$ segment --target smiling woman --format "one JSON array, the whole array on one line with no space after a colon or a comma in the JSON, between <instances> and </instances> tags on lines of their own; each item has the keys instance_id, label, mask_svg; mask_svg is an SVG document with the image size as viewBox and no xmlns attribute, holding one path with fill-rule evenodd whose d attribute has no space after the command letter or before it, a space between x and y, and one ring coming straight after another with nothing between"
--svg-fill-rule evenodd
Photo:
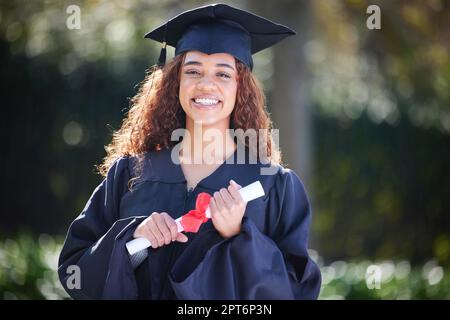
<instances>
[{"instance_id":1,"label":"smiling woman","mask_svg":"<svg viewBox=\"0 0 450 320\"><path fill-rule=\"evenodd\" d=\"M105 179L94 191L82 213L71 225L59 261L59 275L64 288L73 298L140 299L316 299L319 293L321 278L317 265L310 259L307 249L311 211L310 204L302 183L294 172L281 166L279 153L275 148L270 135L260 135L254 140L247 141L244 135L233 135L231 129L243 131L272 129L271 121L266 111L263 91L252 74L252 54L273 45L294 32L288 28L242 10L220 4L201 7L181 14L149 33L147 37L176 47L174 59L165 65L165 50L163 46L159 67L147 75L122 125L107 148L108 154L99 168ZM239 192L240 187L260 181L265 197L246 203ZM181 233L176 220L188 212L190 219L197 219L201 226L198 232ZM151 246L132 255L127 251L127 243L136 238L145 239ZM72 285L69 270L74 264L80 269L81 282L77 288ZM213 163L202 157L193 162L192 155L206 150L214 145ZM181 129L185 132L180 141L172 139L174 132ZM262 149L266 151L262 157L258 152L255 163L250 160L256 151ZM219 134L220 139L211 141L211 130ZM262 174L264 168L273 167L270 175Z\"/></svg>"},{"instance_id":2,"label":"smiling woman","mask_svg":"<svg viewBox=\"0 0 450 320\"><path fill-rule=\"evenodd\" d=\"M187 116L187 121L186 125L188 130L193 129L193 122L200 122L204 126L208 126L213 125L224 130L229 128L230 119L230 115L234 108L236 98L237 86L237 75L235 58L229 54L223 53L218 53L209 55L196 51L190 51L186 53L181 73L179 95L181 105Z\"/></svg>"}]
</instances>

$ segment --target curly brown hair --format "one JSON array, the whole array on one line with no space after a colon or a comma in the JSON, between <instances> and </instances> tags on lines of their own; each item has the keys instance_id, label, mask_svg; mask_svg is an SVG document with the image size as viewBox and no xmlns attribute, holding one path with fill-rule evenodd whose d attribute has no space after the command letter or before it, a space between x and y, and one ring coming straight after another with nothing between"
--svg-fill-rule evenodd
<instances>
[{"instance_id":1,"label":"curly brown hair","mask_svg":"<svg viewBox=\"0 0 450 320\"><path fill-rule=\"evenodd\" d=\"M171 140L171 135L174 130L185 127L186 116L178 97L181 69L186 53L174 57L171 61L161 68L154 67L148 71L144 80L140 85L138 92L130 101L131 106L124 119L121 128L114 133L111 143L105 147L107 154L97 169L100 174L106 177L108 170L117 159L123 156L140 156L150 151L158 151L164 148L173 146L179 142ZM270 134L272 127L272 122L266 110L265 103L265 97L261 85L248 68L241 61L236 60L238 78L236 102L230 117L230 128L241 129L245 132L248 129L267 129L268 135L257 137L258 146L262 145L267 147L266 156L273 163L280 163L282 155L274 143ZM239 141L244 145L250 147L246 141Z\"/></svg>"}]
</instances>

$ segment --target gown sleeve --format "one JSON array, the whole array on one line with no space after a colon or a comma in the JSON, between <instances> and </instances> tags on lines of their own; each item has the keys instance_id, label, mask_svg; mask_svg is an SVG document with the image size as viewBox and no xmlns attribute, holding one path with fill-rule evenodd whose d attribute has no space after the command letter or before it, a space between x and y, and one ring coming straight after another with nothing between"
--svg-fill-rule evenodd
<instances>
[{"instance_id":1,"label":"gown sleeve","mask_svg":"<svg viewBox=\"0 0 450 320\"><path fill-rule=\"evenodd\" d=\"M293 171L284 169L279 172L274 186L269 193L267 214L274 215L276 222L270 237L261 232L249 217L244 217L240 235L227 239L222 239L214 229L200 234L178 259L170 273L170 279L178 299L259 299L263 300L278 299L317 299L321 284L321 276L319 268L310 258L307 251L308 233L311 216L310 204L301 181Z\"/></svg>"},{"instance_id":2,"label":"gown sleeve","mask_svg":"<svg viewBox=\"0 0 450 320\"><path fill-rule=\"evenodd\" d=\"M69 228L58 262L58 272L61 283L71 297L77 299L117 299L121 298L128 299L136 298L138 292L133 270L129 257L126 251L125 243L131 239L136 225L146 217L131 217L118 220L119 214L120 199L128 189L128 181L130 176L128 166L128 159L124 157L117 160L109 170L107 176L93 192L81 214L73 221ZM70 266L76 266L79 271L79 286L74 278L76 274Z\"/></svg>"}]
</instances>

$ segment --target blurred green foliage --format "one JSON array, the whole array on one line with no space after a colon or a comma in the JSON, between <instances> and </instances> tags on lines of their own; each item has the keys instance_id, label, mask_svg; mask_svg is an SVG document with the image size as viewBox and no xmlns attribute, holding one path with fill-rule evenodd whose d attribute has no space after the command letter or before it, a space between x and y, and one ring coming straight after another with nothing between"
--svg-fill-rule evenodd
<instances>
[{"instance_id":1,"label":"blurred green foliage","mask_svg":"<svg viewBox=\"0 0 450 320\"><path fill-rule=\"evenodd\" d=\"M396 261L388 260L381 261L357 260L344 261L339 260L326 265L321 265L322 281L322 287L319 299L330 299L334 300L345 299L381 299L394 300L427 299L450 299L450 294L448 290L450 286L450 268L445 268L437 264L436 260L430 260L421 265L413 265L407 260ZM376 273L370 268L376 268L379 276L379 287L374 277Z\"/></svg>"},{"instance_id":2,"label":"blurred green foliage","mask_svg":"<svg viewBox=\"0 0 450 320\"><path fill-rule=\"evenodd\" d=\"M37 239L28 233L24 233L13 239L6 239L0 242L0 299L59 299L68 297L61 285L58 278L57 272L57 262L62 245L63 238L59 237L53 237L47 234L41 234Z\"/></svg>"},{"instance_id":3,"label":"blurred green foliage","mask_svg":"<svg viewBox=\"0 0 450 320\"><path fill-rule=\"evenodd\" d=\"M381 261L377 262L365 261L336 261L330 264L324 265L323 260L315 251L310 251L311 256L321 267L323 282L319 299L450 299L450 294L447 290L450 286L450 268L442 268L433 259L422 265L411 266L408 261ZM57 261L63 239L59 237L53 237L47 234L41 234L37 239L27 232L15 238L0 241L0 299L64 299L68 298L58 279L57 272ZM380 288L368 289L373 283L372 281L366 282L366 274L368 267L374 263L380 270Z\"/></svg>"},{"instance_id":4,"label":"blurred green foliage","mask_svg":"<svg viewBox=\"0 0 450 320\"><path fill-rule=\"evenodd\" d=\"M315 165L313 177L313 200L312 248L320 248L320 254L330 261L353 258L374 260L382 259L409 260L414 264L420 263L425 259L433 257L446 266L450 266L450 204L447 199L450 192L450 136L441 134L435 131L416 127L405 121L401 121L394 127L387 124L374 125L366 116L356 121L344 124L331 119L317 118L315 122L316 130L321 130L315 140Z\"/></svg>"}]
</instances>

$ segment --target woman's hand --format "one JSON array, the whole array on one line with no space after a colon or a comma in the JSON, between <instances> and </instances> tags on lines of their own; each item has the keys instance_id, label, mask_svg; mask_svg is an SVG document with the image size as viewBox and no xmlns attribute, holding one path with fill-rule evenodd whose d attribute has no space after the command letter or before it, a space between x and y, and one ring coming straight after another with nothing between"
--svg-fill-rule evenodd
<instances>
[{"instance_id":1,"label":"woman's hand","mask_svg":"<svg viewBox=\"0 0 450 320\"><path fill-rule=\"evenodd\" d=\"M187 236L177 231L177 226L174 219L164 212L160 213L154 212L147 218L139 224L134 233L133 236L135 238L143 237L150 241L152 248L156 249L157 248L162 246L167 245L174 241L182 242L184 243L188 241Z\"/></svg>"},{"instance_id":2,"label":"woman's hand","mask_svg":"<svg viewBox=\"0 0 450 320\"><path fill-rule=\"evenodd\" d=\"M222 237L227 239L236 235L241 232L241 225L246 206L246 202L242 198L238 191L242 187L232 180L231 180L228 189L222 188L219 192L215 192L213 198L211 198L209 206L210 207L212 223L218 232Z\"/></svg>"}]
</instances>

